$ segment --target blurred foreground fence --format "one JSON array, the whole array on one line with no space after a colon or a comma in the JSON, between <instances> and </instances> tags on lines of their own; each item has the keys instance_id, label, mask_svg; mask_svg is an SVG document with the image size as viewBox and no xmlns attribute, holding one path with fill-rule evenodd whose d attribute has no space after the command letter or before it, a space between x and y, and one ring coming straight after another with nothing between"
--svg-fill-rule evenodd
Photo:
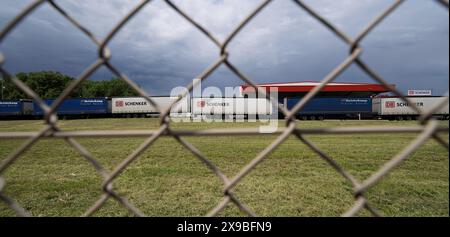
<instances>
[{"instance_id":1,"label":"blurred foreground fence","mask_svg":"<svg viewBox=\"0 0 450 237\"><path fill-rule=\"evenodd\" d=\"M293 0L293 4L299 7L299 14L303 13L300 9L304 10L349 46L349 55L340 65L333 70L290 111L279 105L279 111L285 115L286 125L275 133L278 137L233 177L228 177L195 147L182 138L188 136L214 136L245 135L264 136L257 129L178 131L170 130L170 108L160 110L160 128L153 131L78 131L64 132L58 126L58 119L55 113L56 108L85 80L102 66L108 68L112 73L126 82L143 97L151 96L139 88L132 80L122 73L110 62L111 52L107 47L109 43L125 26L128 21L139 13L143 7L153 2L149 0L142 1L129 12L110 32L104 39L99 39L61 7L54 0L35 0L24 9L0 31L0 44L16 26L41 5L48 4L88 37L98 48L98 58L49 106L31 89L7 70L3 65L5 58L0 51L0 71L5 79L10 80L19 88L38 103L44 112L45 127L37 133L19 132L8 133L0 132L0 139L24 138L28 139L8 157L2 159L0 166L0 200L16 212L17 216L29 216L29 212L23 208L11 197L6 196L3 191L6 184L1 175L27 150L40 139L50 137L63 139L83 156L97 171L103 177L102 196L83 214L90 217L105 204L108 199L113 199L137 216L145 215L124 197L119 195L113 187L114 181L122 172L158 139L164 136L171 136L208 167L224 183L223 198L206 216L215 216L231 202L235 204L241 211L251 216L257 216L250 208L240 201L233 191L234 187L272 152L290 136L293 135L322 158L350 183L354 190L354 205L342 216L353 216L365 208L375 216L381 215L365 196L366 191L376 185L381 179L404 161L407 157L430 139L434 139L448 150L449 146L447 142L438 136L438 132L448 132L448 128L439 126L432 114L447 102L449 98L434 109L426 113L422 112L413 102L409 104L421 115L416 127L364 127L313 129L300 129L296 127L295 114L304 107L306 103L319 93L324 86L331 82L351 65L355 64L377 82L390 89L393 93L409 102L408 98L394 88L359 57L364 53L360 43L377 25L405 2L404 0L397 0L380 14L353 39L302 1ZM419 134L413 141L366 180L358 180L339 165L336 161L303 136L307 134L398 133L396 132L413 132ZM256 87L255 83L230 62L227 47L232 40L239 36L239 32L262 10L269 7L272 0L264 0L236 27L223 43L170 0L164 0L167 4L214 43L218 49L218 58L198 76L199 80L189 85L187 89L192 90L196 83L203 81L221 65L225 65L244 82ZM148 137L138 148L111 171L106 170L75 138L82 137L128 137L143 136ZM434 0L437 7L448 8L449 4L447 0ZM259 93L270 100L274 99L261 88L257 88ZM157 107L154 101L148 99L149 103Z\"/></svg>"}]
</instances>

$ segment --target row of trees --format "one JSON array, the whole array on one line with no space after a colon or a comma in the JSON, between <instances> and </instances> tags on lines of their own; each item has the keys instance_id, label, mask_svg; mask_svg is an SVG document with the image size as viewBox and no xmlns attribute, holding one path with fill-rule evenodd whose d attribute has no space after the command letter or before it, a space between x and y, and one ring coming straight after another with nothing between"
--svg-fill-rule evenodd
<instances>
[{"instance_id":1,"label":"row of trees","mask_svg":"<svg viewBox=\"0 0 450 237\"><path fill-rule=\"evenodd\" d=\"M50 99L57 98L69 84L73 82L75 79L66 75L65 75L58 72L48 71L42 72L19 73L15 76L36 92L42 99ZM138 96L137 92L130 88L129 85L119 78L114 78L110 80L93 81L95 80L86 80L80 84L78 88L72 93L70 97L74 98L78 97L89 98L103 97L122 96ZM1 86L3 86L2 95L3 99L8 100L30 98L19 89L9 80L0 78Z\"/></svg>"}]
</instances>

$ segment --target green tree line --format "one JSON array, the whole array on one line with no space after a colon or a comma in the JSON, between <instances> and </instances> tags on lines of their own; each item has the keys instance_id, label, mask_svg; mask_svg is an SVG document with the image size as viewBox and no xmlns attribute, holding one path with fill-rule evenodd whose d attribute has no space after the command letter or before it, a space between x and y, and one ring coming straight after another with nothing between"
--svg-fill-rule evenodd
<instances>
[{"instance_id":1,"label":"green tree line","mask_svg":"<svg viewBox=\"0 0 450 237\"><path fill-rule=\"evenodd\" d=\"M58 72L48 71L44 71L42 72L19 73L15 76L36 92L42 99L53 99L58 97L68 85L76 79ZM125 96L137 96L138 94L129 85L119 78L114 78L110 80L86 80L81 83L76 90L71 93L70 98L95 98L102 97ZM29 98L26 94L19 89L9 80L0 77L0 86L3 86L2 94L3 100L24 99Z\"/></svg>"}]
</instances>

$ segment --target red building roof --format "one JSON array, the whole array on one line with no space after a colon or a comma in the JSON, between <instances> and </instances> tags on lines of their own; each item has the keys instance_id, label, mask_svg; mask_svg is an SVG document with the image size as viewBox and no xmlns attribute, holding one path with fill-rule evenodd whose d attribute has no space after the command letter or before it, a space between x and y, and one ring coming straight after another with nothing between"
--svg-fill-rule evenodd
<instances>
[{"instance_id":1,"label":"red building roof","mask_svg":"<svg viewBox=\"0 0 450 237\"><path fill-rule=\"evenodd\" d=\"M382 93L391 91L383 85L379 84L357 83L340 83L335 82L329 83L320 91L322 92L373 92ZM307 81L303 82L299 82L277 83L270 83L257 85L258 87L262 87L268 91L274 87L278 88L278 92L296 92L303 93L311 91L312 89L320 84L320 82L312 82ZM241 86L242 92L250 92L255 91L251 85L246 84ZM395 87L395 85L391 85L391 86Z\"/></svg>"}]
</instances>

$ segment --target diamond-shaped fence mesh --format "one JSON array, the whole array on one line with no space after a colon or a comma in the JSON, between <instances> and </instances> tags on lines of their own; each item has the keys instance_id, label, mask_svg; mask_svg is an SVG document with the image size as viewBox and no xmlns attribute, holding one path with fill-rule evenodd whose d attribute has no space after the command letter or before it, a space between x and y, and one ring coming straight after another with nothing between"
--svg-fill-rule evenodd
<instances>
[{"instance_id":1,"label":"diamond-shaped fence mesh","mask_svg":"<svg viewBox=\"0 0 450 237\"><path fill-rule=\"evenodd\" d=\"M244 167L233 177L228 177L199 150L183 138L187 136L218 136L243 135L263 136L257 129L221 130L174 131L170 129L170 107L163 110L152 100L150 96L112 64L110 60L112 52L107 48L109 43L125 26L127 22L138 14L147 5L152 4L151 0L143 0L112 28L109 34L103 39L96 38L92 32L81 24L53 0L35 0L23 10L0 31L0 44L16 26L41 5L47 4L88 37L98 48L98 57L76 80L72 82L54 102L49 106L30 88L7 70L3 65L5 58L0 51L0 71L4 78L12 83L34 100L44 112L45 127L37 133L21 132L0 132L0 139L28 138L23 144L2 161L0 165L0 199L19 216L30 216L29 212L23 208L15 200L4 193L5 181L1 176L21 155L42 138L62 138L89 162L103 178L102 195L82 216L90 216L102 208L108 199L112 198L136 216L144 216L144 214L124 197L116 192L113 185L122 172L156 141L163 136L172 137L205 164L224 184L223 199L206 216L216 216L230 203L234 204L243 212L251 216L257 215L252 210L239 200L233 191L234 187L271 153L279 147L292 134L323 159L352 185L354 192L354 205L342 216L354 216L364 208L375 216L381 215L365 196L366 192L374 186L385 176L402 163L407 157L430 139L434 139L448 150L449 146L447 142L438 136L438 132L449 132L448 127L440 127L438 123L432 116L433 112L441 108L448 100L426 113L422 111L413 103L408 103L421 115L417 125L413 127L343 127L316 129L297 129L295 115L299 111L328 84L332 82L351 65L355 64L375 81L383 85L405 101L410 102L408 98L392 86L360 58L363 51L361 43L379 23L401 6L404 0L396 0L372 21L353 39L302 1L293 0L294 4L305 11L349 46L349 55L340 65L333 70L312 90L304 96L290 111L280 105L279 110L285 116L286 126L275 133L278 137ZM84 81L103 65L124 81L160 111L160 129L149 131L142 130L128 131L62 131L58 125L58 118L55 111L70 94ZM365 180L358 180L337 163L334 159L303 136L307 134L341 134L364 133L399 133L402 132L416 132L420 134L406 147ZM229 36L222 43L211 32L200 24L170 0L164 2L202 33L218 47L218 58L206 69L187 87L190 91L200 82L204 80L222 65L226 66L244 82L254 87L258 92L269 100L274 100L266 91L256 86L254 82L229 61L230 52L227 51L229 43L238 36L242 29L262 10L269 7L272 0L264 0L241 22L237 25ZM75 138L84 137L127 137L146 136L146 140L135 150L110 172L105 169L87 149L77 142ZM448 8L449 2L445 0L436 0L436 6ZM172 106L189 94L188 91L173 102Z\"/></svg>"}]
</instances>

